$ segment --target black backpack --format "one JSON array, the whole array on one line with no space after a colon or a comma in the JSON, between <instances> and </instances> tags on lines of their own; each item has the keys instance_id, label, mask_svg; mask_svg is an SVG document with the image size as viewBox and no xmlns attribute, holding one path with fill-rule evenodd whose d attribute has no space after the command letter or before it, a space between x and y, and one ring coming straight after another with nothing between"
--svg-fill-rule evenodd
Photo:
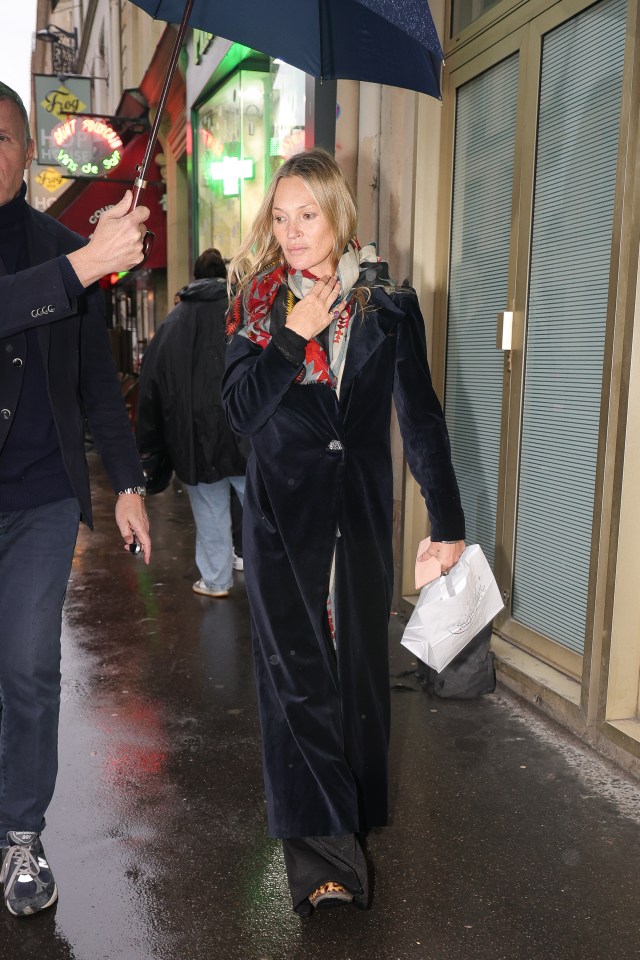
<instances>
[{"instance_id":1,"label":"black backpack","mask_svg":"<svg viewBox=\"0 0 640 960\"><path fill-rule=\"evenodd\" d=\"M489 650L492 633L492 621L479 632L455 658L439 673L419 660L416 673L429 692L441 698L460 699L471 699L494 691L496 683L494 660L494 654Z\"/></svg>"}]
</instances>

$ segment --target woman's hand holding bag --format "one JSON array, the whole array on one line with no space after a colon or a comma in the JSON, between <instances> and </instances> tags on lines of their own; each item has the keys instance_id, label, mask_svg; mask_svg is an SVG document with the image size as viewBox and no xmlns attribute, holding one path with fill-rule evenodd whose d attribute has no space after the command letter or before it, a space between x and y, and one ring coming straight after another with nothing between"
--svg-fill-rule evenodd
<instances>
[{"instance_id":1,"label":"woman's hand holding bag","mask_svg":"<svg viewBox=\"0 0 640 960\"><path fill-rule=\"evenodd\" d=\"M466 548L458 562L448 574L424 582L414 611L405 629L401 643L417 657L439 672L485 627L503 607L501 595L490 567L480 547L476 544ZM429 548L421 550L425 542L420 545L416 571L430 576L426 569L417 570L422 557L426 557L428 563L433 555L429 553Z\"/></svg>"}]
</instances>

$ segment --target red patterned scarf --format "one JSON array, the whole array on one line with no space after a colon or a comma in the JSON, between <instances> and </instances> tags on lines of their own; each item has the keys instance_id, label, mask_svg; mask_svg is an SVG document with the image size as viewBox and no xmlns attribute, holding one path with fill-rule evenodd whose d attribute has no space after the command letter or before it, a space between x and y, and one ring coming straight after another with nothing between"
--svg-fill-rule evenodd
<instances>
[{"instance_id":1,"label":"red patterned scarf","mask_svg":"<svg viewBox=\"0 0 640 960\"><path fill-rule=\"evenodd\" d=\"M239 332L264 349L272 337L272 312L279 293L286 287L286 302L284 322L298 299L306 294L317 278L307 272L294 271L284 265L262 272L253 279L246 294L235 299L230 310L227 331L229 336ZM353 310L350 295L359 276L361 263L376 262L375 249L370 246L361 251L356 241L351 241L340 261L338 272L341 282L340 300L346 300L345 306L340 315L332 319L328 329L329 356L318 338L313 338L306 343L304 368L298 376L297 381L304 384L321 383L331 386L338 391L345 361L350 331L350 322Z\"/></svg>"}]
</instances>

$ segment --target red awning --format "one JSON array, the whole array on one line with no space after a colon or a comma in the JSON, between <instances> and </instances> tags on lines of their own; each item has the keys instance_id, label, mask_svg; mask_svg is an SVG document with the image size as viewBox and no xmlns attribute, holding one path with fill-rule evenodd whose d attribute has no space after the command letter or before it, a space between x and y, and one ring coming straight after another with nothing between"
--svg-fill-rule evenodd
<instances>
[{"instance_id":1,"label":"red awning","mask_svg":"<svg viewBox=\"0 0 640 960\"><path fill-rule=\"evenodd\" d=\"M122 197L127 187L127 183L113 182L107 179L76 181L48 211L57 220L72 230L87 238L91 236L102 212L116 204ZM160 203L165 189L150 182L144 193L143 202L151 211L147 226L155 235L154 246L144 267L151 268L166 267L167 262L166 225L166 215ZM135 135L122 149L122 160L112 173L112 179L127 180L131 188L136 175L136 168L142 161L148 140L148 133ZM149 168L148 180L160 183L162 178L154 156ZM161 152L158 146L156 154Z\"/></svg>"}]
</instances>

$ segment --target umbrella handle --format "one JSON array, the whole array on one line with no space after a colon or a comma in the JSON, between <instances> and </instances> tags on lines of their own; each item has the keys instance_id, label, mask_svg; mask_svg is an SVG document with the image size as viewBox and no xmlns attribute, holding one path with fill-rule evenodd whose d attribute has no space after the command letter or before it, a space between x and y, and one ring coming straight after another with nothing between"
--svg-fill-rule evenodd
<instances>
[{"instance_id":1,"label":"umbrella handle","mask_svg":"<svg viewBox=\"0 0 640 960\"><path fill-rule=\"evenodd\" d=\"M133 194L129 212L133 211L139 204L143 197L144 191L148 183L140 177L140 168L138 165L137 170L137 175L133 185ZM136 266L137 270L145 264L152 252L155 238L155 234L151 231L147 230L143 239L143 258Z\"/></svg>"},{"instance_id":2,"label":"umbrella handle","mask_svg":"<svg viewBox=\"0 0 640 960\"><path fill-rule=\"evenodd\" d=\"M151 231L147 230L143 239L143 258L136 266L136 270L143 266L144 266L152 252L156 235Z\"/></svg>"},{"instance_id":3,"label":"umbrella handle","mask_svg":"<svg viewBox=\"0 0 640 960\"><path fill-rule=\"evenodd\" d=\"M144 192L147 186L147 181L141 178L141 168L139 164L136 168L136 177L133 184L132 193L132 199L129 210L129 213L136 209L142 200Z\"/></svg>"}]
</instances>

